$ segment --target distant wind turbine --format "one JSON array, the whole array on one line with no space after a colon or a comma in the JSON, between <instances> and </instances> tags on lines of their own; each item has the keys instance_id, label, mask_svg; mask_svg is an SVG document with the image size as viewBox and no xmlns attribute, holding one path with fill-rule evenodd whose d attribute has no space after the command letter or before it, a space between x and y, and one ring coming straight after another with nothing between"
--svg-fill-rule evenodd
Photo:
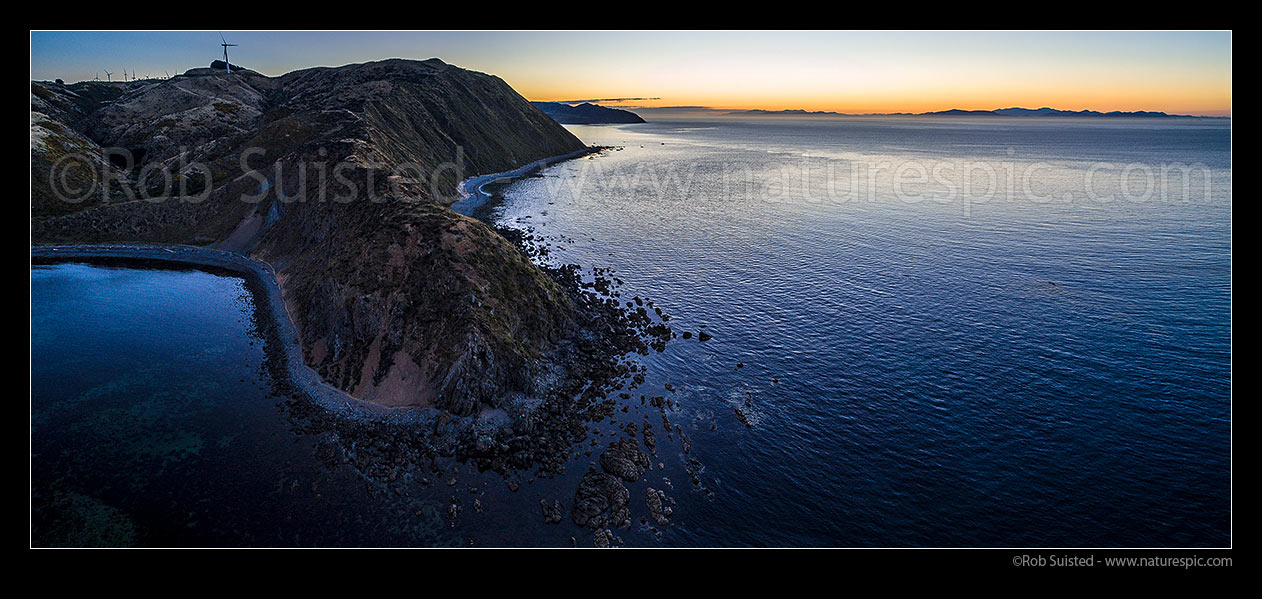
<instances>
[{"instance_id":1,"label":"distant wind turbine","mask_svg":"<svg viewBox=\"0 0 1262 599\"><path fill-rule=\"evenodd\" d=\"M221 32L220 33L223 50L225 66L226 71L230 74L230 64L228 56L228 47L237 46L237 44L233 44L227 43L223 36Z\"/></svg>"},{"instance_id":2,"label":"distant wind turbine","mask_svg":"<svg viewBox=\"0 0 1262 599\"><path fill-rule=\"evenodd\" d=\"M106 70L107 71L104 71L107 76L107 82L113 81L109 78L112 74L112 73Z\"/></svg>"}]
</instances>

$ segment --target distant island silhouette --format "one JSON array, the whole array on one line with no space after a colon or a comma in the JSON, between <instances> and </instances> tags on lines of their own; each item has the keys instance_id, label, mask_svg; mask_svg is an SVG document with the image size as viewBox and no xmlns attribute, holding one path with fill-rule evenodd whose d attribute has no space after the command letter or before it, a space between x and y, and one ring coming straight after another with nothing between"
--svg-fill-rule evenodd
<instances>
[{"instance_id":1,"label":"distant island silhouette","mask_svg":"<svg viewBox=\"0 0 1262 599\"><path fill-rule=\"evenodd\" d=\"M530 102L559 123L564 124L602 124L625 123L641 123L645 122L641 117L628 110L605 107L588 102L583 102L576 105L562 102L537 102Z\"/></svg>"},{"instance_id":2,"label":"distant island silhouette","mask_svg":"<svg viewBox=\"0 0 1262 599\"><path fill-rule=\"evenodd\" d=\"M1112 117L1135 118L1209 118L1222 119L1231 117L1203 116L1170 114L1158 111L1115 111L1103 112L1091 110L1070 111L1046 107L1035 109L1014 107L992 110L970 110L954 109L939 111L916 113L901 112L897 113L868 113L860 114L796 109L772 111L759 109L727 112L727 116L969 116L990 117L994 116L1005 117Z\"/></svg>"}]
</instances>

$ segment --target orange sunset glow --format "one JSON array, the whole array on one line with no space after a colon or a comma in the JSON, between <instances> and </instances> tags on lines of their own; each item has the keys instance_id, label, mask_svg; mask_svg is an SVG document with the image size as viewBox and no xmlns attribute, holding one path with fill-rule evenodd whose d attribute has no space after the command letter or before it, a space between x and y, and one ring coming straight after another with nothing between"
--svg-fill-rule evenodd
<instances>
[{"instance_id":1,"label":"orange sunset glow","mask_svg":"<svg viewBox=\"0 0 1262 599\"><path fill-rule=\"evenodd\" d=\"M876 113L1047 106L1067 110L1146 110L1225 117L1231 110L1231 32L1211 32L775 31L445 32L256 32L234 32L241 60L263 74L278 75L299 68L340 65L394 57L420 59L438 57L453 65L497 75L531 101L625 98L659 98L610 104L624 106L702 106L724 109L798 109L852 113ZM80 80L99 76L102 54L142 72L177 72L202 63L206 35L198 32L38 32L33 35L32 78Z\"/></svg>"}]
</instances>

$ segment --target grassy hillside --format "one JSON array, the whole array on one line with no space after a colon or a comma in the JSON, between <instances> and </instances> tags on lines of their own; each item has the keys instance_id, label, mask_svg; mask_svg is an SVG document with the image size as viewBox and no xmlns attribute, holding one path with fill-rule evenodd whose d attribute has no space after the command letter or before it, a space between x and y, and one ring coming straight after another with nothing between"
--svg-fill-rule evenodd
<instances>
[{"instance_id":1,"label":"grassy hillside","mask_svg":"<svg viewBox=\"0 0 1262 599\"><path fill-rule=\"evenodd\" d=\"M497 78L431 61L394 60L298 71L271 79L248 71L229 74L200 69L170 80L66 93L44 83L32 83L32 242L165 242L215 246L249 253L273 264L303 339L305 359L333 384L357 396L390 405L434 406L459 415L471 414L511 393L535 393L550 353L573 329L572 302L515 247L481 223L447 210L461 178L513 168L538 159L582 149L580 141ZM48 175L66 154L86 154L106 192L86 201L61 202ZM68 176L84 184L90 173L82 169Z\"/></svg>"}]
</instances>

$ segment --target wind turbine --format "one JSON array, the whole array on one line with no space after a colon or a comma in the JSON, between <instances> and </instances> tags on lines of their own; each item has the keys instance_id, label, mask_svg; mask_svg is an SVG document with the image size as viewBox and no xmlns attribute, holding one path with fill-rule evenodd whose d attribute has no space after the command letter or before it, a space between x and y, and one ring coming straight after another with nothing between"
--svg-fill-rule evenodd
<instances>
[{"instance_id":1,"label":"wind turbine","mask_svg":"<svg viewBox=\"0 0 1262 599\"><path fill-rule=\"evenodd\" d=\"M221 45L223 48L225 66L226 72L230 73L230 63L228 57L228 47L237 46L237 44L233 44L227 43L220 31L221 41Z\"/></svg>"},{"instance_id":2,"label":"wind turbine","mask_svg":"<svg viewBox=\"0 0 1262 599\"><path fill-rule=\"evenodd\" d=\"M106 70L107 71L104 71L107 76L107 82L111 82L110 75L111 77L112 73Z\"/></svg>"}]
</instances>

